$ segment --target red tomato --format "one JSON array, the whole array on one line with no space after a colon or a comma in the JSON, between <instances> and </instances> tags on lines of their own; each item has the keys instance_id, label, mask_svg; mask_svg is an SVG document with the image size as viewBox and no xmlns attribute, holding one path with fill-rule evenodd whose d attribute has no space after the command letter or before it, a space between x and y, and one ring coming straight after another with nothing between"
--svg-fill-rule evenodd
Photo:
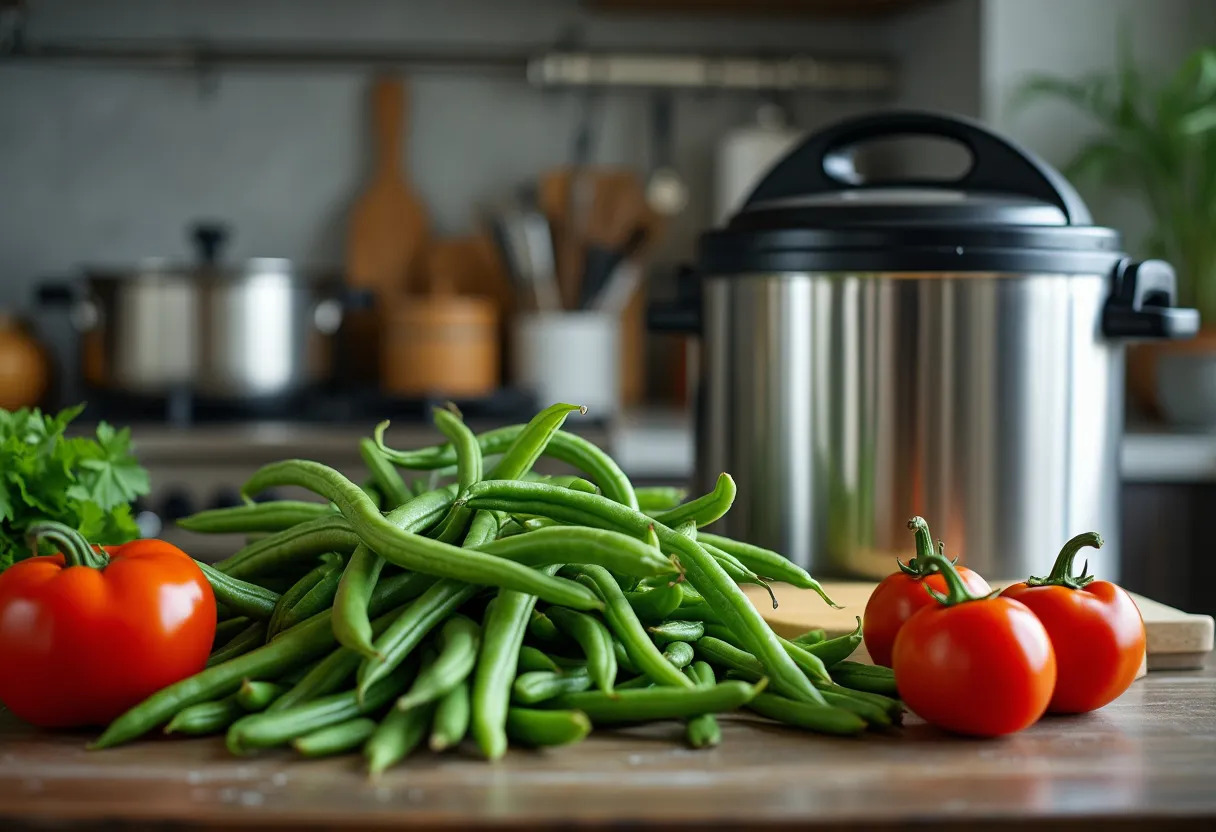
<instances>
[{"instance_id":1,"label":"red tomato","mask_svg":"<svg viewBox=\"0 0 1216 832\"><path fill-rule=\"evenodd\" d=\"M1046 629L1026 606L1010 598L998 597L939 604L919 610L904 626L895 641L893 669L900 696L911 710L931 724L956 733L988 737L1014 733L1036 722L1046 710L1056 682L1056 660Z\"/></svg>"},{"instance_id":2,"label":"red tomato","mask_svg":"<svg viewBox=\"0 0 1216 832\"><path fill-rule=\"evenodd\" d=\"M1117 585L1085 576L1072 577L1072 562L1078 549L1086 545L1101 547L1101 538L1091 533L1074 538L1065 545L1050 576L1012 585L1002 592L1002 596L1015 599L1029 608L1043 624L1052 642L1058 667L1057 681L1048 709L1056 713L1082 713L1100 708L1122 694L1135 678L1145 653L1146 637L1142 616L1129 594Z\"/></svg>"},{"instance_id":3,"label":"red tomato","mask_svg":"<svg viewBox=\"0 0 1216 832\"><path fill-rule=\"evenodd\" d=\"M175 547L160 540L139 540L98 553L72 530L55 524L45 524L43 536L59 545L64 554L24 559L0 574L0 667L14 670L0 673L0 700L21 719L43 727L89 726L107 723L154 692L202 669L210 652L216 624L216 605L211 587L191 558Z\"/></svg>"},{"instance_id":4,"label":"red tomato","mask_svg":"<svg viewBox=\"0 0 1216 832\"><path fill-rule=\"evenodd\" d=\"M908 619L922 608L936 603L925 589L925 584L939 592L946 592L946 580L941 574L924 571L925 555L933 555L932 539L927 525L922 518L917 517L908 522L916 535L917 555L907 566L900 564L901 570L885 578L868 598L863 617L863 633L866 649L875 664L891 667L893 647L898 633ZM964 567L957 567L957 571L970 591L979 595L990 594L991 588L980 575Z\"/></svg>"}]
</instances>

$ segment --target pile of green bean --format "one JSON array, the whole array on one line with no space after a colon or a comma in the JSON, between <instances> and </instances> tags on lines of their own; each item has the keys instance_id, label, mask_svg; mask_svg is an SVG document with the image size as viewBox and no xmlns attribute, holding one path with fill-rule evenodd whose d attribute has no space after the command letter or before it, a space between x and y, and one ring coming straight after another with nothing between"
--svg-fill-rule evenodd
<instances>
[{"instance_id":1,"label":"pile of green bean","mask_svg":"<svg viewBox=\"0 0 1216 832\"><path fill-rule=\"evenodd\" d=\"M316 461L291 460L263 466L244 486L246 496L288 484L311 490L326 502L277 501L202 512L180 522L189 530L251 534L248 545L213 566L202 565L221 609L215 646L206 670L159 691L111 723L94 746L111 747L156 729L193 735L223 733L233 754L290 745L305 757L361 750L372 773L383 771L426 741L435 751L457 746L470 736L484 757L497 759L512 745L538 748L580 741L595 726L677 719L690 746L713 746L721 739L716 714L744 708L772 720L826 734L849 735L898 723L902 713L890 672L846 661L861 640L861 630L830 640L819 630L789 641L774 634L737 584L782 581L827 595L810 575L775 552L697 530L721 518L734 502L735 483L724 473L711 493L686 502L675 489L636 489L608 454L561 428L574 405L548 407L530 422L475 435L452 408L434 413L446 443L407 452L386 447L383 424L359 448L372 476L361 486ZM567 463L581 476L540 476L531 470L542 455ZM401 471L424 472L408 483Z\"/></svg>"}]
</instances>

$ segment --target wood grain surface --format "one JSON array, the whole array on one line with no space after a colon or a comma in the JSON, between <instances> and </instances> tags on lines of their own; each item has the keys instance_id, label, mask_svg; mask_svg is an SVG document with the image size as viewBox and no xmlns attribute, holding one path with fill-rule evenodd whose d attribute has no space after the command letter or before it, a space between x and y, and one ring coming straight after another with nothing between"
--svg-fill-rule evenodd
<instances>
[{"instance_id":1,"label":"wood grain surface","mask_svg":"<svg viewBox=\"0 0 1216 832\"><path fill-rule=\"evenodd\" d=\"M541 752L513 751L493 766L473 757L467 749L443 757L424 752L371 783L361 771L356 756L304 762L283 751L233 759L218 739L149 739L104 752L84 751L85 734L36 732L0 712L0 829L103 827L107 829L149 828L366 829L781 829L1207 829L1216 828L1216 670L1154 673L1136 682L1123 697L1093 715L1046 719L1020 735L987 741L952 738L912 718L899 732L838 740L798 732L744 716L723 718L723 745L696 752L681 745L682 726L675 722L595 734L580 745Z\"/></svg>"}]
</instances>

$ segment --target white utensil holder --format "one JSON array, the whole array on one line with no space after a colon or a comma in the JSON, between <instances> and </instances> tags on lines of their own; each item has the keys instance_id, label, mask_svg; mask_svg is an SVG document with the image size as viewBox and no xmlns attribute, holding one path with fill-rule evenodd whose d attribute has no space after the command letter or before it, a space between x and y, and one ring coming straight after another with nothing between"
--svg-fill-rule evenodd
<instances>
[{"instance_id":1,"label":"white utensil holder","mask_svg":"<svg viewBox=\"0 0 1216 832\"><path fill-rule=\"evenodd\" d=\"M513 375L517 385L535 391L542 408L559 401L587 406L589 417L609 418L619 412L621 400L620 357L620 315L588 311L522 313L516 318L513 329Z\"/></svg>"}]
</instances>

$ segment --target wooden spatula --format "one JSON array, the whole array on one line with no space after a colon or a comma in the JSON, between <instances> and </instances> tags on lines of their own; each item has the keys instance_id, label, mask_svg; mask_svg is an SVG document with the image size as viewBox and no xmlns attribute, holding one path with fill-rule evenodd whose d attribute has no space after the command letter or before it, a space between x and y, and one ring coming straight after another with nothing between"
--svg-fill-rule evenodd
<instances>
[{"instance_id":1,"label":"wooden spatula","mask_svg":"<svg viewBox=\"0 0 1216 832\"><path fill-rule=\"evenodd\" d=\"M348 230L347 279L352 285L383 291L403 291L408 287L423 251L428 231L428 219L423 204L410 187L403 163L405 126L406 94L404 81L393 78L380 78L375 82L372 92L372 108L375 163L370 181L353 206Z\"/></svg>"},{"instance_id":2,"label":"wooden spatula","mask_svg":"<svg viewBox=\"0 0 1216 832\"><path fill-rule=\"evenodd\" d=\"M352 207L348 229L346 260L346 279L351 286L373 290L376 297L376 309L353 311L347 323L345 337L351 360L350 371L356 381L370 382L376 380L381 360L383 310L396 294L406 291L425 245L428 223L423 205L411 191L404 171L405 85L400 79L380 78L372 87L371 105L374 164L371 178Z\"/></svg>"}]
</instances>

